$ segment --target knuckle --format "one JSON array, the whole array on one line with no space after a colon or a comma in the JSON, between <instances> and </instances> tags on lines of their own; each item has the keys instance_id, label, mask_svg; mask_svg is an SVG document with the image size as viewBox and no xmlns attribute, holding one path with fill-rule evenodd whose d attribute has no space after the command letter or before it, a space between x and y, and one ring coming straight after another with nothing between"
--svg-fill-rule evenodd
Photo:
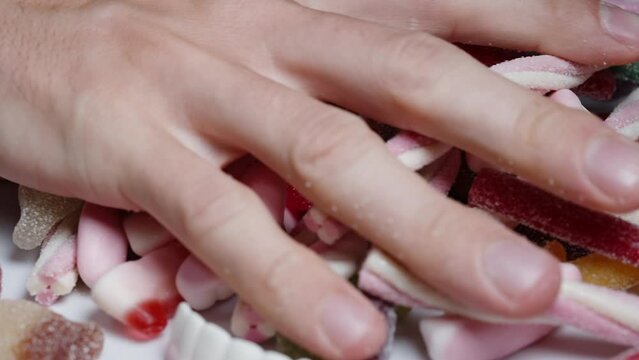
<instances>
[{"instance_id":1,"label":"knuckle","mask_svg":"<svg viewBox=\"0 0 639 360\"><path fill-rule=\"evenodd\" d=\"M264 278L261 283L265 284L265 290L271 300L276 304L286 304L293 298L299 298L301 297L293 293L300 286L291 286L291 284L298 283L299 285L298 276L303 272L300 270L308 271L308 261L293 248L288 248L273 259L263 273Z\"/></svg>"},{"instance_id":2,"label":"knuckle","mask_svg":"<svg viewBox=\"0 0 639 360\"><path fill-rule=\"evenodd\" d=\"M530 102L525 106L521 107L516 115L513 132L515 136L513 138L524 151L534 153L539 149L547 145L550 139L556 138L559 127L558 124L562 124L562 119L565 115L563 110L559 107L545 104L540 100Z\"/></svg>"},{"instance_id":3,"label":"knuckle","mask_svg":"<svg viewBox=\"0 0 639 360\"><path fill-rule=\"evenodd\" d=\"M437 38L417 33L390 37L383 48L382 72L379 79L383 88L387 89L394 98L400 100L410 94L423 95L424 91L436 87L442 80L444 72L431 70L448 66L451 60L451 52L446 44Z\"/></svg>"},{"instance_id":4,"label":"knuckle","mask_svg":"<svg viewBox=\"0 0 639 360\"><path fill-rule=\"evenodd\" d=\"M351 166L371 149L374 138L368 129L359 118L346 116L337 112L327 111L306 120L298 128L289 150L289 162L295 176L304 181L314 181L325 178L329 174L335 174Z\"/></svg>"},{"instance_id":5,"label":"knuckle","mask_svg":"<svg viewBox=\"0 0 639 360\"><path fill-rule=\"evenodd\" d=\"M208 242L210 246L210 239L215 239L216 235L235 222L242 222L242 216L248 212L253 200L251 192L240 187L236 188L229 186L219 186L211 185L210 181L204 180L201 186L194 186L187 189L182 189L179 197L177 210L187 235L194 242Z\"/></svg>"},{"instance_id":6,"label":"knuckle","mask_svg":"<svg viewBox=\"0 0 639 360\"><path fill-rule=\"evenodd\" d=\"M422 221L418 221L412 226L406 228L417 230L409 233L421 235L415 237L416 244L410 244L411 248L418 249L428 248L431 252L434 247L441 245L444 246L453 234L459 227L460 218L462 218L459 213L449 206L439 206L434 212L431 205L428 210L425 210L424 214L430 213L430 216L424 216ZM438 242L444 242L441 244Z\"/></svg>"}]
</instances>

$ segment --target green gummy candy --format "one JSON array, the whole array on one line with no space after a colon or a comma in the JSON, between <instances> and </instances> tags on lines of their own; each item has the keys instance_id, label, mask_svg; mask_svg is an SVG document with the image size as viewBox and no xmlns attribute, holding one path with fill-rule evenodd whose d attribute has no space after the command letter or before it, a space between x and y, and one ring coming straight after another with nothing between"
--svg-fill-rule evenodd
<instances>
[{"instance_id":1,"label":"green gummy candy","mask_svg":"<svg viewBox=\"0 0 639 360\"><path fill-rule=\"evenodd\" d=\"M639 83L639 61L638 63L628 64L629 65L620 66L613 68L616 77L619 79L635 83Z\"/></svg>"},{"instance_id":2,"label":"green gummy candy","mask_svg":"<svg viewBox=\"0 0 639 360\"><path fill-rule=\"evenodd\" d=\"M313 360L322 360L321 358L308 352L301 347L289 340L282 336L278 334L276 337L276 350L294 359L305 358Z\"/></svg>"}]
</instances>

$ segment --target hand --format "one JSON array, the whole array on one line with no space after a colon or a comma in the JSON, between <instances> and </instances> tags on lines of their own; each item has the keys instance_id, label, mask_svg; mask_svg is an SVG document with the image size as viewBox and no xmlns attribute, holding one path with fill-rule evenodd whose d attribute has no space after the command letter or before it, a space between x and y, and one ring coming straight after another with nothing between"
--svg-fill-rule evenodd
<instances>
[{"instance_id":1,"label":"hand","mask_svg":"<svg viewBox=\"0 0 639 360\"><path fill-rule=\"evenodd\" d=\"M559 282L557 262L488 217L449 201L396 161L360 119L343 108L401 128L417 131L463 148L524 177L539 186L590 207L608 211L624 211L639 206L639 148L603 127L594 116L558 106L495 75L442 38L401 28L426 30L449 40L488 43L524 49L535 49L583 62L625 63L639 57L631 16L603 12L605 18L624 16L629 29L610 36L613 25L600 26L598 1L543 1L523 4L504 1L467 1L427 2L411 0L395 6L383 1L308 1L306 5L365 19L361 20L313 10L288 1L171 1L11 0L0 5L0 175L38 189L114 207L144 209L157 218L284 334L326 358L366 358L375 353L385 338L382 316L353 288L333 274L313 253L292 241L277 225L256 194L220 170L248 151L319 205L398 259L425 282L471 306L508 316L526 316L542 311L553 301Z\"/></svg>"}]
</instances>

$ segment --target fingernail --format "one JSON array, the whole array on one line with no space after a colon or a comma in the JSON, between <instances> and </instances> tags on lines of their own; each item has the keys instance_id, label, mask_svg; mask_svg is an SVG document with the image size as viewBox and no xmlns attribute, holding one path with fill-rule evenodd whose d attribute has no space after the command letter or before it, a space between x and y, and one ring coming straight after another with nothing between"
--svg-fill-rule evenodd
<instances>
[{"instance_id":1,"label":"fingernail","mask_svg":"<svg viewBox=\"0 0 639 360\"><path fill-rule=\"evenodd\" d=\"M587 175L593 184L606 194L621 203L634 194L639 190L639 146L621 137L605 136L594 141L587 150L585 168Z\"/></svg>"},{"instance_id":2,"label":"fingernail","mask_svg":"<svg viewBox=\"0 0 639 360\"><path fill-rule=\"evenodd\" d=\"M499 242L489 246L485 251L483 255L483 267L485 274L502 294L514 302L521 300L524 296L530 296L540 283L546 277L553 266L553 260L550 256L518 242Z\"/></svg>"},{"instance_id":3,"label":"fingernail","mask_svg":"<svg viewBox=\"0 0 639 360\"><path fill-rule=\"evenodd\" d=\"M356 300L346 295L340 294L329 296L324 302L322 312L321 319L323 330L326 335L333 345L343 353L347 353L365 344L366 339L376 330L374 327L377 315L371 306L363 306Z\"/></svg>"},{"instance_id":4,"label":"fingernail","mask_svg":"<svg viewBox=\"0 0 639 360\"><path fill-rule=\"evenodd\" d=\"M603 0L600 4L600 18L602 26L609 34L619 41L629 45L639 46L639 1L635 0Z\"/></svg>"}]
</instances>

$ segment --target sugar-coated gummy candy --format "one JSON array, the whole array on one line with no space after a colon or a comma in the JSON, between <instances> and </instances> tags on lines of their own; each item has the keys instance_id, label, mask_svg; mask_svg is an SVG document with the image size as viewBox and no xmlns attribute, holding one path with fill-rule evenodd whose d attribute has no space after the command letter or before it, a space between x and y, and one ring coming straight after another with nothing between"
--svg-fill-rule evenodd
<instances>
[{"instance_id":1,"label":"sugar-coated gummy candy","mask_svg":"<svg viewBox=\"0 0 639 360\"><path fill-rule=\"evenodd\" d=\"M598 254L591 254L571 262L578 267L582 275L583 281L589 283L619 290L625 290L633 287L639 284L639 268L619 262L615 260L607 258Z\"/></svg>"},{"instance_id":2,"label":"sugar-coated gummy candy","mask_svg":"<svg viewBox=\"0 0 639 360\"><path fill-rule=\"evenodd\" d=\"M522 181L513 176L485 168L476 177L469 193L469 205L499 213L513 220L568 242L578 245L624 262L628 264L639 265L639 227L611 215L594 211L566 201Z\"/></svg>"}]
</instances>

